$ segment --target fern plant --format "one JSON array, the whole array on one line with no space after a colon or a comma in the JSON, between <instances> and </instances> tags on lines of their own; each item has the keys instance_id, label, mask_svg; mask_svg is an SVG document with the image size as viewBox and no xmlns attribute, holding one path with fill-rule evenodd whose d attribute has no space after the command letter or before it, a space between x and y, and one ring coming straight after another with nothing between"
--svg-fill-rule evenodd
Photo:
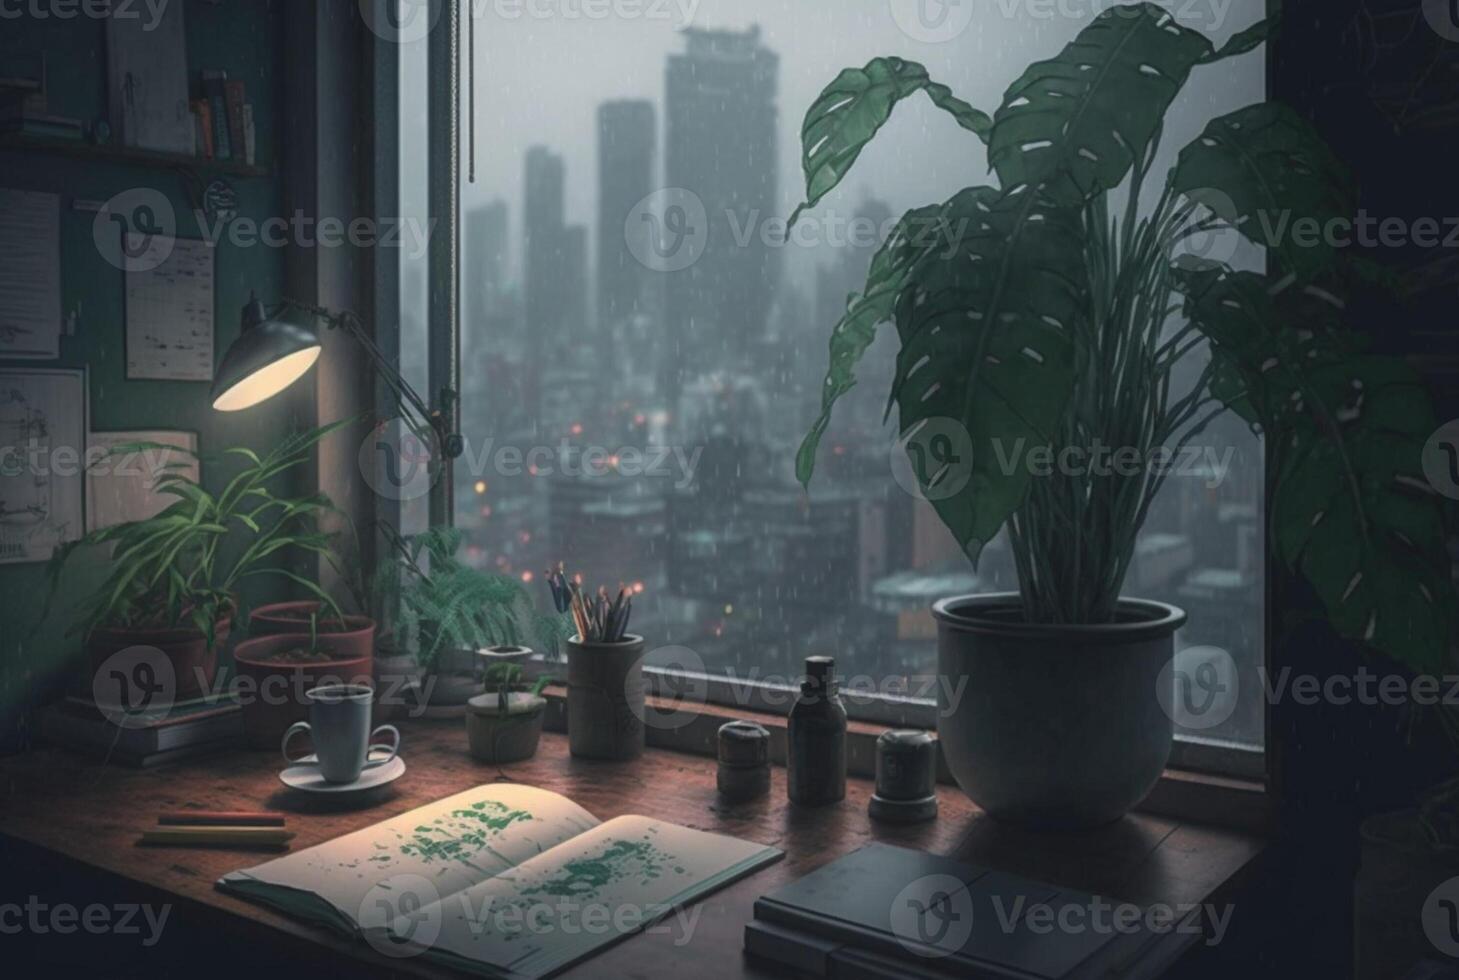
<instances>
[{"instance_id":1,"label":"fern plant","mask_svg":"<svg viewBox=\"0 0 1459 980\"><path fill-rule=\"evenodd\" d=\"M182 472L184 462L168 463L154 487L158 494L176 499L155 517L98 530L57 549L48 566L49 588L41 621L45 619L58 592L62 572L79 549L111 546L110 571L101 588L79 604L74 631L88 632L97 627L132 629L193 628L203 633L211 646L218 621L237 612L237 589L244 580L271 576L300 586L336 616L341 614L333 599L314 582L277 563L292 550L333 560L329 537L318 529L317 518L336 509L322 493L298 498L279 496L271 486L276 478L308 461L312 447L348 421L292 435L263 456L245 447L229 448L224 455L243 459L243 467L216 496ZM149 451L182 452L175 447L140 442L114 447L109 456Z\"/></svg>"},{"instance_id":2,"label":"fern plant","mask_svg":"<svg viewBox=\"0 0 1459 980\"><path fill-rule=\"evenodd\" d=\"M515 578L476 570L460 561L457 555L465 534L454 527L437 527L407 538L385 525L381 527L394 553L392 559L382 563L373 584L377 599L390 608L397 645L414 636L418 663L430 670L437 667L443 655L455 651L527 644L537 637L550 637L526 592Z\"/></svg>"},{"instance_id":3,"label":"fern plant","mask_svg":"<svg viewBox=\"0 0 1459 980\"><path fill-rule=\"evenodd\" d=\"M1423 672L1447 665L1456 607L1444 544L1447 509L1422 476L1421 449L1437 424L1418 377L1400 360L1372 355L1345 317L1349 262L1331 247L1283 233L1295 224L1351 217L1357 196L1345 168L1302 117L1279 103L1254 104L1211 121L1164 175L1153 171L1166 113L1194 70L1258 47L1269 35L1266 21L1238 34L1220 47L1150 3L1107 8L1055 57L1033 64L1009 87L992 117L957 98L917 64L889 56L841 73L810 107L802 130L806 199L791 221L837 186L900 101L922 91L985 145L995 183L965 188L947 201L908 212L874 258L864 287L832 332L822 408L796 456L798 478L808 487L820 438L881 323L893 323L900 345L889 399L921 489L974 564L992 536L1006 527L1017 569L1024 617L1035 622L1094 624L1112 620L1139 532L1165 476L1156 470L1035 474L1007 461L1011 446L1091 453L1097 446L1129 447L1143 460L1196 439L1217 412L1234 411L1266 437L1273 548L1317 592L1335 629ZM1266 251L1268 275L1181 255L1183 240L1215 229L1230 229ZM950 459L917 442L949 418L968 433L972 459ZM1193 391L1176 391L1171 380L1183 362L1200 368ZM1153 208L1144 188L1161 180Z\"/></svg>"}]
</instances>

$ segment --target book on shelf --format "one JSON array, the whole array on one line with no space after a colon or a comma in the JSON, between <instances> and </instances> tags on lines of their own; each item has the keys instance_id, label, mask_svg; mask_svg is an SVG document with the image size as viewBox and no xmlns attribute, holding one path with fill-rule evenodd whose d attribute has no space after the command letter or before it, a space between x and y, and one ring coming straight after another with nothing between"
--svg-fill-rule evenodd
<instances>
[{"instance_id":1,"label":"book on shelf","mask_svg":"<svg viewBox=\"0 0 1459 980\"><path fill-rule=\"evenodd\" d=\"M246 102L245 84L241 81L233 80L225 80L224 85L229 141L233 151L233 159L246 163L246 147L244 110Z\"/></svg>"},{"instance_id":2,"label":"book on shelf","mask_svg":"<svg viewBox=\"0 0 1459 980\"><path fill-rule=\"evenodd\" d=\"M205 98L191 100L191 108L193 113L195 126L195 155L203 159L212 160L215 156L211 102Z\"/></svg>"},{"instance_id":3,"label":"book on shelf","mask_svg":"<svg viewBox=\"0 0 1459 980\"><path fill-rule=\"evenodd\" d=\"M202 73L204 98L208 99L212 125L214 152L214 159L221 161L228 161L233 159L231 136L228 112L227 75L226 71L215 71L209 70Z\"/></svg>"},{"instance_id":4,"label":"book on shelf","mask_svg":"<svg viewBox=\"0 0 1459 980\"><path fill-rule=\"evenodd\" d=\"M23 115L7 117L0 115L0 135L14 135L27 136L53 140L82 141L86 135L82 121L66 117Z\"/></svg>"},{"instance_id":5,"label":"book on shelf","mask_svg":"<svg viewBox=\"0 0 1459 980\"><path fill-rule=\"evenodd\" d=\"M1147 928L1143 917L1115 928L1112 911L1118 903L1089 894L900 847L872 843L756 901L744 939L747 954L809 975L828 978L983 977L1010 980L1076 980L1159 977L1202 935L1197 911L1191 910L1177 927L1159 931ZM1078 928L1059 928L1064 921L1077 922Z\"/></svg>"},{"instance_id":6,"label":"book on shelf","mask_svg":"<svg viewBox=\"0 0 1459 980\"><path fill-rule=\"evenodd\" d=\"M497 783L480 786L317 846L221 878L216 887L310 923L328 927L399 955L418 955L429 962L482 976L530 980L554 974L672 915L677 910L783 856L779 849L640 816L622 816L603 822L560 794L519 784Z\"/></svg>"},{"instance_id":7,"label":"book on shelf","mask_svg":"<svg viewBox=\"0 0 1459 980\"><path fill-rule=\"evenodd\" d=\"M257 147L255 109L253 103L246 103L243 107L243 123L244 151L245 163L250 166L256 165L257 159Z\"/></svg>"}]
</instances>

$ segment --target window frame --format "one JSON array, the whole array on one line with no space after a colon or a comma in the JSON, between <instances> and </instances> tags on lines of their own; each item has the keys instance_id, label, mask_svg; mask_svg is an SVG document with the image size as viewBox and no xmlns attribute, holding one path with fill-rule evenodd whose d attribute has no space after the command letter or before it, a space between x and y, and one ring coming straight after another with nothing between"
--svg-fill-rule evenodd
<instances>
[{"instance_id":1,"label":"window frame","mask_svg":"<svg viewBox=\"0 0 1459 980\"><path fill-rule=\"evenodd\" d=\"M429 39L429 202L434 226L429 255L430 307L428 325L431 391L447 394L444 407L459 432L459 406L462 291L460 223L462 50L462 6L471 0L441 0L442 14ZM740 709L753 713L786 713L796 688L717 675L689 674L646 665L644 671L650 695ZM1263 697L1263 747L1256 748L1225 740L1178 733L1173 741L1169 768L1198 774L1261 781L1271 786L1274 758L1271 707ZM936 701L878 693L843 692L851 720L880 726L937 729ZM399 200L399 170L391 154L399 148L399 128L392 112L374 113L379 152L376 156L376 203L390 214L389 194ZM398 63L398 48L385 40L375 40L376 104L398 108ZM1269 541L1270 506L1263 500L1264 617L1261 656L1264 669L1273 663L1272 576L1281 573L1273 564ZM431 494L431 525L455 524L452 460L444 460L441 474ZM381 309L398 309L400 290L396 269L376 269L376 301ZM563 673L564 660L537 654L523 668L530 679ZM377 394L378 404L389 404L383 392ZM685 695L686 678L694 690ZM380 5L393 0L370 0Z\"/></svg>"}]
</instances>

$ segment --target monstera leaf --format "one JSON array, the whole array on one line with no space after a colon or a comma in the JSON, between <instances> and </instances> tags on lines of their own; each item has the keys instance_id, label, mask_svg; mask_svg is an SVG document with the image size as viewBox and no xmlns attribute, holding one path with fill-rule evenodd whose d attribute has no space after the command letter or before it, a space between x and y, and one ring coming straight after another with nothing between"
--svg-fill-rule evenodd
<instances>
[{"instance_id":1,"label":"monstera leaf","mask_svg":"<svg viewBox=\"0 0 1459 980\"><path fill-rule=\"evenodd\" d=\"M1229 383L1213 392L1260 423L1272 447L1277 468L1272 499L1273 542L1280 558L1309 581L1325 605L1330 621L1342 635L1361 641L1420 672L1437 673L1449 667L1449 644L1456 616L1445 541L1445 505L1424 479L1422 449L1437 425L1429 398L1420 380L1402 360L1365 354L1355 336L1334 325L1342 302L1333 292L1289 281L1283 289L1271 289L1266 278L1253 273L1206 270L1178 276L1187 295L1186 312L1211 341L1212 356Z\"/></svg>"},{"instance_id":2,"label":"monstera leaf","mask_svg":"<svg viewBox=\"0 0 1459 980\"><path fill-rule=\"evenodd\" d=\"M1331 219L1350 217L1357 208L1351 176L1308 123L1289 108L1276 103L1260 103L1213 120L1198 138L1183 149L1171 177L1171 188L1207 206L1247 238L1276 252L1285 268L1308 280L1330 266L1335 248L1323 233Z\"/></svg>"},{"instance_id":3,"label":"monstera leaf","mask_svg":"<svg viewBox=\"0 0 1459 980\"><path fill-rule=\"evenodd\" d=\"M895 320L901 343L892 395L899 412L899 428L921 490L973 561L1027 494L1031 474L1022 454L1048 443L1067 405L1075 381L1075 323L1085 314L1082 238L1079 211L1055 206L1026 189L1007 194L982 186L961 192L944 206L942 226L956 230L953 242L922 257L910 271L896 303Z\"/></svg>"},{"instance_id":4,"label":"monstera leaf","mask_svg":"<svg viewBox=\"0 0 1459 980\"><path fill-rule=\"evenodd\" d=\"M938 228L941 206L934 205L910 211L902 217L891 235L874 256L863 292L851 296L845 313L831 333L829 366L822 391L820 414L803 440L796 458L797 479L807 487L813 475L817 448L830 422L836 402L856 385L855 368L874 340L877 328L891 318L897 296L908 270L921 255L946 237Z\"/></svg>"},{"instance_id":5,"label":"monstera leaf","mask_svg":"<svg viewBox=\"0 0 1459 980\"><path fill-rule=\"evenodd\" d=\"M1161 8L1146 3L1107 8L1055 58L1033 64L1007 91L994 119L988 156L1003 189L1032 186L1059 203L1078 204L1093 194L1119 186L1135 163L1142 160L1171 103L1196 64L1212 55L1212 45L1202 34L1181 27Z\"/></svg>"},{"instance_id":6,"label":"monstera leaf","mask_svg":"<svg viewBox=\"0 0 1459 980\"><path fill-rule=\"evenodd\" d=\"M960 125L986 140L991 121L987 115L954 96L948 87L932 81L923 65L893 57L874 59L861 69L845 69L821 94L806 114L802 129L803 169L806 180L806 200L789 219L792 226L803 211L814 206L842 180L867 144L885 124L897 103L919 91L925 91L936 106L950 112Z\"/></svg>"}]
</instances>

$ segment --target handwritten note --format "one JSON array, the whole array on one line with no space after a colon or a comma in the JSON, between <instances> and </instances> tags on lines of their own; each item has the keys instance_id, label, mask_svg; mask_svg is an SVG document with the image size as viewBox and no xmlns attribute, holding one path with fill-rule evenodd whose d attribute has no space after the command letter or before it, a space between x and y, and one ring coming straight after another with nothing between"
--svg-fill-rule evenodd
<instances>
[{"instance_id":1,"label":"handwritten note","mask_svg":"<svg viewBox=\"0 0 1459 980\"><path fill-rule=\"evenodd\" d=\"M127 379L134 380L212 381L214 353L214 252L206 242L127 233L125 253L136 261L126 276Z\"/></svg>"},{"instance_id":2,"label":"handwritten note","mask_svg":"<svg viewBox=\"0 0 1459 980\"><path fill-rule=\"evenodd\" d=\"M55 358L59 356L59 342L62 326L59 241L59 200L56 195L0 188L0 358Z\"/></svg>"}]
</instances>

